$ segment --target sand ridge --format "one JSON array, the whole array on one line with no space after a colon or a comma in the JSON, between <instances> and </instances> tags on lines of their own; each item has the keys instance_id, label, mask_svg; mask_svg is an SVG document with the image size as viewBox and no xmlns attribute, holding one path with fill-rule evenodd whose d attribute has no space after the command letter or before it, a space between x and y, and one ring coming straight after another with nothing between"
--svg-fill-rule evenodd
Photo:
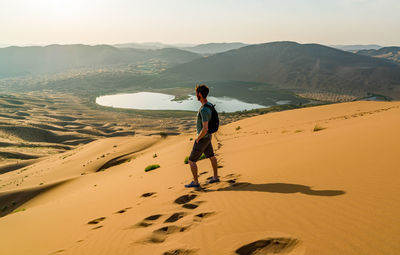
<instances>
[{"instance_id":1,"label":"sand ridge","mask_svg":"<svg viewBox=\"0 0 400 255\"><path fill-rule=\"evenodd\" d=\"M9 195L28 198L11 204L0 219L0 232L2 237L1 254L302 254L395 254L400 250L399 193L398 153L400 118L400 103L382 102L352 102L267 114L246 119L223 126L213 138L220 168L221 184L204 184L212 172L209 162L203 160L199 162L201 189L191 190L182 186L191 180L188 166L183 162L192 147L191 134L174 137L116 137L98 140L62 154L54 155L27 167L0 175L0 201L4 207ZM158 164L162 167L149 172L143 172L148 164Z\"/></svg>"}]
</instances>

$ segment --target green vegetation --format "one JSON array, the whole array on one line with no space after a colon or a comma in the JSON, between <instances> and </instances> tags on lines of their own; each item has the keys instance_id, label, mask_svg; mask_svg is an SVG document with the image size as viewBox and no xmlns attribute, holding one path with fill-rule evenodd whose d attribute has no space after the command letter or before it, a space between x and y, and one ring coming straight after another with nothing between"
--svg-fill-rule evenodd
<instances>
[{"instance_id":1,"label":"green vegetation","mask_svg":"<svg viewBox=\"0 0 400 255\"><path fill-rule=\"evenodd\" d=\"M16 208L13 212L12 210L12 213L16 213L19 212L24 211L27 209L25 208L21 208L17 209Z\"/></svg>"},{"instance_id":2,"label":"green vegetation","mask_svg":"<svg viewBox=\"0 0 400 255\"><path fill-rule=\"evenodd\" d=\"M155 154L154 153L153 158L156 158L157 156L157 154Z\"/></svg>"},{"instance_id":3,"label":"green vegetation","mask_svg":"<svg viewBox=\"0 0 400 255\"><path fill-rule=\"evenodd\" d=\"M317 126L316 124L313 130L313 132L315 132L320 131L325 129L327 128L322 127L317 124Z\"/></svg>"},{"instance_id":4,"label":"green vegetation","mask_svg":"<svg viewBox=\"0 0 400 255\"><path fill-rule=\"evenodd\" d=\"M237 131L241 129L240 125L239 127L238 125L235 130Z\"/></svg>"},{"instance_id":5,"label":"green vegetation","mask_svg":"<svg viewBox=\"0 0 400 255\"><path fill-rule=\"evenodd\" d=\"M168 137L168 133L164 132L161 132L159 133L162 138L167 138Z\"/></svg>"},{"instance_id":6,"label":"green vegetation","mask_svg":"<svg viewBox=\"0 0 400 255\"><path fill-rule=\"evenodd\" d=\"M150 165L146 167L144 171L147 172L161 167L159 166L161 165L155 164L151 165Z\"/></svg>"}]
</instances>

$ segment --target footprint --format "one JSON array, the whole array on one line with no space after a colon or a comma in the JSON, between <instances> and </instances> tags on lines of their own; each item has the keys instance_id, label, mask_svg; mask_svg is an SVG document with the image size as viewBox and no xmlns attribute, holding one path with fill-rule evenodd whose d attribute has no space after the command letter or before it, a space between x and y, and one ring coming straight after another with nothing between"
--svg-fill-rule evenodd
<instances>
[{"instance_id":1,"label":"footprint","mask_svg":"<svg viewBox=\"0 0 400 255\"><path fill-rule=\"evenodd\" d=\"M185 213L183 212L178 212L171 215L171 216L164 221L164 223L168 223L175 222L184 217L185 215Z\"/></svg>"},{"instance_id":2,"label":"footprint","mask_svg":"<svg viewBox=\"0 0 400 255\"><path fill-rule=\"evenodd\" d=\"M199 206L195 204L186 203L188 204L184 204L182 207L187 209L191 209L191 210L196 208Z\"/></svg>"},{"instance_id":3,"label":"footprint","mask_svg":"<svg viewBox=\"0 0 400 255\"><path fill-rule=\"evenodd\" d=\"M62 253L66 251L65 249L61 249L59 250L54 252L50 254L50 255Z\"/></svg>"},{"instance_id":4,"label":"footprint","mask_svg":"<svg viewBox=\"0 0 400 255\"><path fill-rule=\"evenodd\" d=\"M236 183L236 179L233 179L225 181L229 183L229 184L233 184Z\"/></svg>"},{"instance_id":5,"label":"footprint","mask_svg":"<svg viewBox=\"0 0 400 255\"><path fill-rule=\"evenodd\" d=\"M140 196L142 197L149 197L157 193L155 192L147 192L149 193L145 193Z\"/></svg>"},{"instance_id":6,"label":"footprint","mask_svg":"<svg viewBox=\"0 0 400 255\"><path fill-rule=\"evenodd\" d=\"M153 231L153 233L169 234L177 232L181 230L181 227L180 227L173 225L169 225L171 226L166 226Z\"/></svg>"},{"instance_id":7,"label":"footprint","mask_svg":"<svg viewBox=\"0 0 400 255\"><path fill-rule=\"evenodd\" d=\"M96 219L95 219L88 222L87 224L97 224L106 219L106 217L101 217Z\"/></svg>"},{"instance_id":8,"label":"footprint","mask_svg":"<svg viewBox=\"0 0 400 255\"><path fill-rule=\"evenodd\" d=\"M203 212L205 213L200 213L194 216L194 220L197 221L199 221L205 218L207 218L215 214L215 212Z\"/></svg>"},{"instance_id":9,"label":"footprint","mask_svg":"<svg viewBox=\"0 0 400 255\"><path fill-rule=\"evenodd\" d=\"M128 210L132 208L131 207L127 207L127 208L119 210L120 211L115 212L115 214L120 214L124 213Z\"/></svg>"},{"instance_id":10,"label":"footprint","mask_svg":"<svg viewBox=\"0 0 400 255\"><path fill-rule=\"evenodd\" d=\"M189 202L197 197L197 195L193 194L191 195L184 195L180 197L177 198L174 202L178 204L184 204Z\"/></svg>"},{"instance_id":11,"label":"footprint","mask_svg":"<svg viewBox=\"0 0 400 255\"><path fill-rule=\"evenodd\" d=\"M228 174L223 177L225 178L236 178L240 177L240 174L236 174L233 173L229 174Z\"/></svg>"},{"instance_id":12,"label":"footprint","mask_svg":"<svg viewBox=\"0 0 400 255\"><path fill-rule=\"evenodd\" d=\"M152 215L147 217L142 221L135 225L133 228L138 227L148 227L152 225L153 223L147 221L154 221L158 219L163 215L161 214L155 214L157 215Z\"/></svg>"},{"instance_id":13,"label":"footprint","mask_svg":"<svg viewBox=\"0 0 400 255\"><path fill-rule=\"evenodd\" d=\"M145 218L144 220L151 221L153 221L158 219L163 215L161 214L155 214L157 215L152 215Z\"/></svg>"},{"instance_id":14,"label":"footprint","mask_svg":"<svg viewBox=\"0 0 400 255\"><path fill-rule=\"evenodd\" d=\"M174 250L170 250L163 253L163 255L192 255L196 254L196 251L195 250L181 249L176 249Z\"/></svg>"},{"instance_id":15,"label":"footprint","mask_svg":"<svg viewBox=\"0 0 400 255\"><path fill-rule=\"evenodd\" d=\"M103 225L98 226L91 229L93 230L98 229L103 227Z\"/></svg>"},{"instance_id":16,"label":"footprint","mask_svg":"<svg viewBox=\"0 0 400 255\"><path fill-rule=\"evenodd\" d=\"M259 240L245 245L237 249L234 253L241 255L264 254L270 254L285 253L289 252L295 248L299 243L298 239L284 238L269 238L267 239Z\"/></svg>"},{"instance_id":17,"label":"footprint","mask_svg":"<svg viewBox=\"0 0 400 255\"><path fill-rule=\"evenodd\" d=\"M148 223L148 222L147 222L144 221L140 222L133 227L148 227L152 225L152 223Z\"/></svg>"},{"instance_id":18,"label":"footprint","mask_svg":"<svg viewBox=\"0 0 400 255\"><path fill-rule=\"evenodd\" d=\"M169 225L171 226L166 226L156 230L154 230L150 238L149 239L150 242L157 243L161 243L165 241L168 236L168 235L179 232L183 232L191 226L181 227L180 227L173 225Z\"/></svg>"}]
</instances>

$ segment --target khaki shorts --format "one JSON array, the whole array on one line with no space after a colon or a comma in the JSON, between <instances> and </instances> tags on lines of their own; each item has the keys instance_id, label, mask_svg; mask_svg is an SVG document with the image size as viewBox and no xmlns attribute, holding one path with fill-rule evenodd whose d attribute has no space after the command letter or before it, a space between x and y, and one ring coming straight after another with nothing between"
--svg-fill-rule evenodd
<instances>
[{"instance_id":1,"label":"khaki shorts","mask_svg":"<svg viewBox=\"0 0 400 255\"><path fill-rule=\"evenodd\" d=\"M207 137L203 137L197 144L196 141L194 143L191 154L190 153L189 159L190 161L195 162L199 159L203 152L205 154L206 158L209 158L214 156L214 153L213 148L211 143L212 135L210 134L209 133Z\"/></svg>"}]
</instances>

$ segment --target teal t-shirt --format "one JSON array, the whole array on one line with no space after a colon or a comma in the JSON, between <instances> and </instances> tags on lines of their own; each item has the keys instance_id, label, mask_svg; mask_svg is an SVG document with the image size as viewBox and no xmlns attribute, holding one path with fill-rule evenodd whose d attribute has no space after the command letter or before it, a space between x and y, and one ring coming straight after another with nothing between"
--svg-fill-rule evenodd
<instances>
[{"instance_id":1,"label":"teal t-shirt","mask_svg":"<svg viewBox=\"0 0 400 255\"><path fill-rule=\"evenodd\" d=\"M199 110L197 114L197 121L196 125L197 129L197 134L201 134L200 133L203 128L203 126L202 122L210 121L212 113L211 109L202 105ZM208 133L203 137L207 137L209 135ZM208 101L206 104L210 104Z\"/></svg>"}]
</instances>

